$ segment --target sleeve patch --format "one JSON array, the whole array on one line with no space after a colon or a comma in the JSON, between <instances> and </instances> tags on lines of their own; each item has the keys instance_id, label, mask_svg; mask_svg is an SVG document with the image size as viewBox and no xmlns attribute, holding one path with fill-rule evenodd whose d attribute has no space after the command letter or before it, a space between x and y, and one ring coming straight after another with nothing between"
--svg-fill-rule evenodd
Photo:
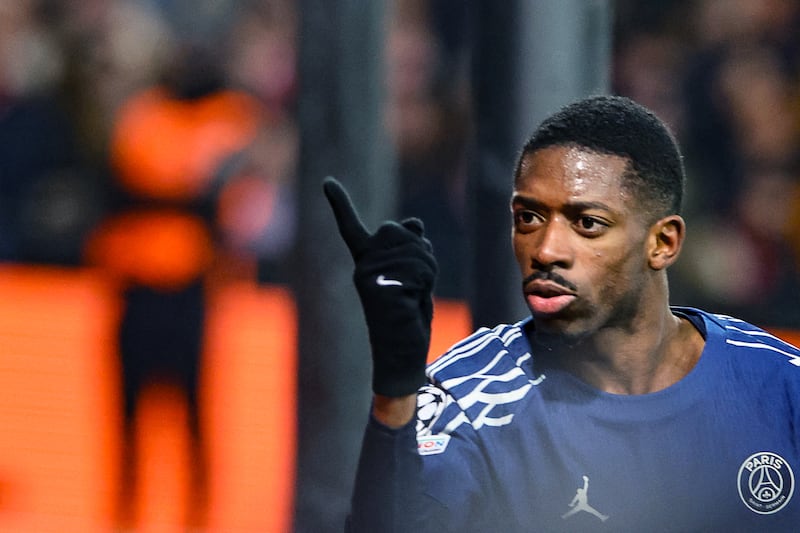
<instances>
[{"instance_id":1,"label":"sleeve patch","mask_svg":"<svg viewBox=\"0 0 800 533\"><path fill-rule=\"evenodd\" d=\"M451 437L445 434L439 434L437 435L433 435L417 437L418 447L418 453L422 456L440 454L444 452L448 444Z\"/></svg>"}]
</instances>

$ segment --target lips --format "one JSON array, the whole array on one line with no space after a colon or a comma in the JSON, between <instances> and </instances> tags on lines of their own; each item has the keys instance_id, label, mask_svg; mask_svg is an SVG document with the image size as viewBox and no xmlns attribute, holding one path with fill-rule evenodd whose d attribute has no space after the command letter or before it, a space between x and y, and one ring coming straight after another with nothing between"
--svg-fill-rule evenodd
<instances>
[{"instance_id":1,"label":"lips","mask_svg":"<svg viewBox=\"0 0 800 533\"><path fill-rule=\"evenodd\" d=\"M541 281L537 280L532 282L526 287L525 294L528 305L534 315L551 315L559 312L563 310L573 302L577 297L572 291L558 284L548 281Z\"/></svg>"}]
</instances>

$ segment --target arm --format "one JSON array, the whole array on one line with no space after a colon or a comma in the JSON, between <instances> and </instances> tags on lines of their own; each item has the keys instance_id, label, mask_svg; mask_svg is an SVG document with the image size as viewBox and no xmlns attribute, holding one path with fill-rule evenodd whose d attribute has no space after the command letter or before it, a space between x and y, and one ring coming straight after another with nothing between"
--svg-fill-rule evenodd
<instances>
[{"instance_id":1,"label":"arm","mask_svg":"<svg viewBox=\"0 0 800 533\"><path fill-rule=\"evenodd\" d=\"M387 532L422 531L407 521L422 518L422 467L415 436L416 391L425 381L425 370L433 308L432 291L437 268L430 242L424 237L422 222L417 219L383 223L373 235L362 224L344 188L335 179L329 178L324 182L324 190L333 210L342 237L355 262L354 280L367 322L373 365L372 387L374 394L372 416L365 432L347 528L348 532Z\"/></svg>"},{"instance_id":2,"label":"arm","mask_svg":"<svg viewBox=\"0 0 800 533\"><path fill-rule=\"evenodd\" d=\"M417 431L429 438L436 438L445 426L464 414L456 402L434 385L420 388L420 398L435 395L442 400L433 411L428 403L407 425L392 428L380 423L373 415L369 420L364 437L346 531L350 533L380 532L395 533L415 532L480 531L504 530L493 526L501 523L493 513L501 507L493 501L494 491L490 489L493 478L477 441L477 435L470 424L462 424L456 432L449 434L449 445L438 454L420 454L417 449Z\"/></svg>"},{"instance_id":3,"label":"arm","mask_svg":"<svg viewBox=\"0 0 800 533\"><path fill-rule=\"evenodd\" d=\"M416 451L415 420L397 428L390 428L371 418L366 427L352 496L351 509L345 529L347 533L370 533L374 532L401 533L408 531L423 531L421 502L422 472L421 458ZM412 524L417 520L421 521L417 524Z\"/></svg>"}]
</instances>

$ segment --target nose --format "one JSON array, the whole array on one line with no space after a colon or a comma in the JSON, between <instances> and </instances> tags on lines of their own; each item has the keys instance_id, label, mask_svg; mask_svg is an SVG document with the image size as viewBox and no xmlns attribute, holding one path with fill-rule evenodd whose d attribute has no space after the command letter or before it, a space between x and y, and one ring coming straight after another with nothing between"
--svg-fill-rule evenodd
<instances>
[{"instance_id":1,"label":"nose","mask_svg":"<svg viewBox=\"0 0 800 533\"><path fill-rule=\"evenodd\" d=\"M568 268L572 266L574 256L570 239L571 235L569 224L556 218L551 220L535 234L535 240L531 253L532 266L537 269L548 270L555 267Z\"/></svg>"}]
</instances>

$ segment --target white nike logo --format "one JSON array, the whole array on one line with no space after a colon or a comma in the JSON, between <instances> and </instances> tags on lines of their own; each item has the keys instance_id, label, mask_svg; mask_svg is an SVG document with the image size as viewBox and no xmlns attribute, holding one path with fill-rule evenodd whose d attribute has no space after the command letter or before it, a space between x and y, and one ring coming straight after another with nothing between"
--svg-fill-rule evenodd
<instances>
[{"instance_id":1,"label":"white nike logo","mask_svg":"<svg viewBox=\"0 0 800 533\"><path fill-rule=\"evenodd\" d=\"M402 286L403 284L401 281L387 278L382 274L377 277L377 284L380 286Z\"/></svg>"}]
</instances>

